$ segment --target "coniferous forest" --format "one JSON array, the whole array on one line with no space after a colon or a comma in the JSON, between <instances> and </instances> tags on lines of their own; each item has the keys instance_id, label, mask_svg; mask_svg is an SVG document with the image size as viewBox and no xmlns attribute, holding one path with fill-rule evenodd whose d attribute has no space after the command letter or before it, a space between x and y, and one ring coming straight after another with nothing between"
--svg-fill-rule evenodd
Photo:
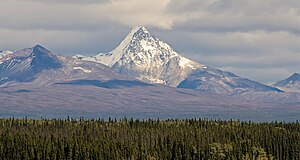
<instances>
[{"instance_id":1,"label":"coniferous forest","mask_svg":"<svg viewBox=\"0 0 300 160\"><path fill-rule=\"evenodd\" d=\"M49 120L43 119L39 120L27 119L0 119L0 159L47 159L51 160L60 159L93 159L97 160L106 159L148 159L152 160L159 159L165 160L172 159L215 159L220 160L225 159L250 160L265 159L296 160L300 159L300 126L299 122L287 123L280 122L262 123L200 119L174 120L153 120L123 119L119 120L113 119L89 119L91 120L79 119Z\"/></svg>"}]
</instances>

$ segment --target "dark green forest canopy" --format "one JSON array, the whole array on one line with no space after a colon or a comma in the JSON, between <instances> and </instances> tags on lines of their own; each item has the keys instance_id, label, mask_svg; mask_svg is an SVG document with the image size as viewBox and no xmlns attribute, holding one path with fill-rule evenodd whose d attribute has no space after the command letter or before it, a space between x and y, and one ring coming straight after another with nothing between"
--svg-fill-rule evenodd
<instances>
[{"instance_id":1,"label":"dark green forest canopy","mask_svg":"<svg viewBox=\"0 0 300 160\"><path fill-rule=\"evenodd\" d=\"M150 119L146 120L130 119L125 118L120 120L112 119L105 120L103 119L79 119L49 120L43 119L39 120L29 119L11 119L0 119L0 159L98 159L161 159L165 160L170 159L256 159L300 159L300 126L299 122L286 123L282 122L258 123L251 122L212 120L202 119L190 119L182 120L176 119L168 120Z\"/></svg>"}]
</instances>

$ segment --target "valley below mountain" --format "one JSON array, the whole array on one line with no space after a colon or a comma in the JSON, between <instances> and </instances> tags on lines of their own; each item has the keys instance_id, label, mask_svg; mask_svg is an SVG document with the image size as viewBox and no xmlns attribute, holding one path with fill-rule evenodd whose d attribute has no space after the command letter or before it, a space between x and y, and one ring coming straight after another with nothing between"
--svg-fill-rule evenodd
<instances>
[{"instance_id":1,"label":"valley below mountain","mask_svg":"<svg viewBox=\"0 0 300 160\"><path fill-rule=\"evenodd\" d=\"M78 118L83 117L88 118L107 117L115 117L120 118L124 117L147 118L159 118L163 119L172 118L186 118L203 117L215 119L234 119L258 121L273 121L277 120L288 121L294 121L299 119L300 112L299 103L260 103L252 100L248 100L241 98L207 94L187 89L180 89L159 85L149 85L142 83L135 84L133 81L126 81L121 85L122 81L111 80L103 82L92 82L84 81L81 83L69 83L50 84L36 87L38 86L34 83L18 84L0 89L1 112L0 117L18 117L20 118L25 116L35 118L67 118L67 116Z\"/></svg>"}]
</instances>

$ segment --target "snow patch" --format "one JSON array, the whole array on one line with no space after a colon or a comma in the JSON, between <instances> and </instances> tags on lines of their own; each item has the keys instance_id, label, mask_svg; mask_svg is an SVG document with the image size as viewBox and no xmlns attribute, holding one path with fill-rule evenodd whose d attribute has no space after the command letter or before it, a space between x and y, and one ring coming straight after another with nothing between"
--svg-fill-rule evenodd
<instances>
[{"instance_id":1,"label":"snow patch","mask_svg":"<svg viewBox=\"0 0 300 160\"><path fill-rule=\"evenodd\" d=\"M227 77L225 77L225 80L228 82L233 82L231 78Z\"/></svg>"},{"instance_id":2,"label":"snow patch","mask_svg":"<svg viewBox=\"0 0 300 160\"><path fill-rule=\"evenodd\" d=\"M146 51L149 51L157 49L150 44L147 44L149 43L145 40L141 40L141 42L140 43L142 48Z\"/></svg>"},{"instance_id":3,"label":"snow patch","mask_svg":"<svg viewBox=\"0 0 300 160\"><path fill-rule=\"evenodd\" d=\"M85 56L78 54L76 55L71 57L77 59L81 59L85 58Z\"/></svg>"},{"instance_id":4,"label":"snow patch","mask_svg":"<svg viewBox=\"0 0 300 160\"><path fill-rule=\"evenodd\" d=\"M12 51L0 51L0 64L4 63L2 62L9 59L11 58L9 57L8 57L7 56L11 54L14 52ZM4 57L6 57L7 57L5 60Z\"/></svg>"},{"instance_id":5,"label":"snow patch","mask_svg":"<svg viewBox=\"0 0 300 160\"><path fill-rule=\"evenodd\" d=\"M73 67L74 70L81 70L86 73L91 73L93 71L80 67Z\"/></svg>"},{"instance_id":6,"label":"snow patch","mask_svg":"<svg viewBox=\"0 0 300 160\"><path fill-rule=\"evenodd\" d=\"M179 66L183 68L188 67L192 69L197 69L192 63L194 62L184 57L180 56L179 65Z\"/></svg>"},{"instance_id":7,"label":"snow patch","mask_svg":"<svg viewBox=\"0 0 300 160\"><path fill-rule=\"evenodd\" d=\"M141 80L145 80L146 79L152 83L161 84L166 84L166 82L164 80L156 78L148 77L137 77L137 79Z\"/></svg>"},{"instance_id":8,"label":"snow patch","mask_svg":"<svg viewBox=\"0 0 300 160\"><path fill-rule=\"evenodd\" d=\"M184 67L191 62L191 61L186 58L182 57L180 57L179 65L180 67Z\"/></svg>"}]
</instances>

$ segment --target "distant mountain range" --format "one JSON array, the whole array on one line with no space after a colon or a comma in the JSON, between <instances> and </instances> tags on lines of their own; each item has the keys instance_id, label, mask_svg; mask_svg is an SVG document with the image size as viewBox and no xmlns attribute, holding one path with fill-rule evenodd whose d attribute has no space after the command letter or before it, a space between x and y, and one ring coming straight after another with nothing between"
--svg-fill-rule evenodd
<instances>
[{"instance_id":1,"label":"distant mountain range","mask_svg":"<svg viewBox=\"0 0 300 160\"><path fill-rule=\"evenodd\" d=\"M81 55L73 56L76 58L85 61L90 61L104 64L121 74L136 78L146 83L160 84L164 84L172 87L193 89L204 93L237 96L241 96L249 100L253 100L261 102L295 102L299 101L298 95L287 93L280 93L284 91L274 86L270 86L238 76L233 73L221 70L196 62L185 57L176 52L172 47L151 34L145 27L134 27L121 43L112 51L108 53L101 53L95 56L86 57Z\"/></svg>"},{"instance_id":2,"label":"distant mountain range","mask_svg":"<svg viewBox=\"0 0 300 160\"><path fill-rule=\"evenodd\" d=\"M300 94L300 75L299 73L295 73L286 79L276 82L273 86L278 88L286 92L299 92Z\"/></svg>"},{"instance_id":3,"label":"distant mountain range","mask_svg":"<svg viewBox=\"0 0 300 160\"><path fill-rule=\"evenodd\" d=\"M6 51L0 52L0 93L1 111L0 116L64 117L65 115L90 117L109 116L160 117L192 117L199 116L211 118L237 118L247 120L294 120L300 117L300 111L299 74L295 74L287 79L270 86L238 76L230 72L219 70L191 60L179 54L167 44L154 36L144 27L135 27L131 31L116 49L108 53L101 53L95 56L87 57L79 55L73 57L63 56L51 52L40 45L15 51Z\"/></svg>"}]
</instances>

